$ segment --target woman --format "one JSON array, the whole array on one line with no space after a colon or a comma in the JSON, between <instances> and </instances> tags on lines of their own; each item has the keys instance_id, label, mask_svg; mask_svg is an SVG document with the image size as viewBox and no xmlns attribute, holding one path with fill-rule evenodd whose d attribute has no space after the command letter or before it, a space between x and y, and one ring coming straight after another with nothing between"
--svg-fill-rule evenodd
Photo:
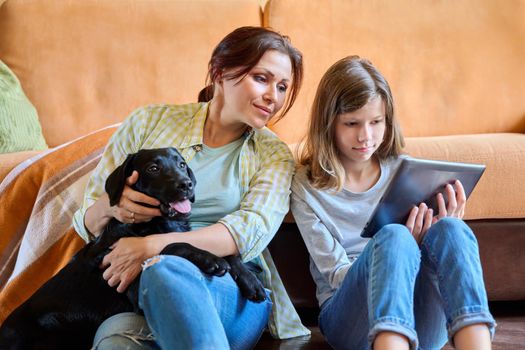
<instances>
[{"instance_id":1,"label":"woman","mask_svg":"<svg viewBox=\"0 0 525 350\"><path fill-rule=\"evenodd\" d=\"M99 349L127 346L142 348L182 349L223 348L252 348L267 325L275 337L289 337L307 334L285 293L266 248L279 226L288 209L289 191L294 164L287 146L265 127L270 119L283 117L295 100L302 80L302 55L290 43L288 38L268 29L253 27L241 27L228 35L216 46L209 63L208 80L212 83L199 94L201 103L185 105L156 105L137 109L119 128L110 141L88 184L82 208L75 214L74 223L76 229L84 238L98 234L111 218L127 223L145 222L160 214L158 201L137 192L126 186L119 204L111 207L102 185L110 172L124 160L127 155L140 149L173 146L182 153L197 178L195 201L190 218L191 232L154 235L143 238L124 238L118 241L103 262L104 278L121 293L139 273L143 262L156 255L167 245L174 242L186 242L220 256L240 254L244 261L253 261L263 268L262 279L272 298L258 304L243 299L230 275L211 278L202 274L194 265L179 257L164 256L148 260L142 273L139 302L146 318L133 314L119 314L105 321L98 330L94 344ZM134 184L141 175L135 172L128 178L128 185Z\"/></svg>"},{"instance_id":2,"label":"woman","mask_svg":"<svg viewBox=\"0 0 525 350\"><path fill-rule=\"evenodd\" d=\"M403 139L394 114L393 99L388 82L369 61L351 55L335 63L321 79L313 105L311 119L306 141L300 160L301 166L294 178L292 186L292 211L311 257L310 269L317 286L317 296L321 309L319 320L320 328L329 343L336 349L441 349L448 338L459 349L489 349L495 323L488 309L476 238L462 219L466 202L464 190L460 182L445 187L444 192L448 199L447 207L442 193L437 196L439 210L436 214L423 203L413 208L405 224L386 225L370 239L361 238L360 233L400 162Z\"/></svg>"}]
</instances>

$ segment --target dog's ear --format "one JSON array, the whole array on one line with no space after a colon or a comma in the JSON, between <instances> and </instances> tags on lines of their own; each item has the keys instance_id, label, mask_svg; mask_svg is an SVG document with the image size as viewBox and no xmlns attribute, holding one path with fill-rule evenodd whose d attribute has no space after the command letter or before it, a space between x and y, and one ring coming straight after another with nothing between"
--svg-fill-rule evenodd
<instances>
[{"instance_id":1,"label":"dog's ear","mask_svg":"<svg viewBox=\"0 0 525 350\"><path fill-rule=\"evenodd\" d=\"M108 194L110 202L110 206L116 205L119 201L126 182L126 178L132 174L133 170L132 164L136 154L130 154L123 163L112 172L107 179L105 185L105 189Z\"/></svg>"},{"instance_id":2,"label":"dog's ear","mask_svg":"<svg viewBox=\"0 0 525 350\"><path fill-rule=\"evenodd\" d=\"M189 166L187 165L186 167L188 175L192 182L194 188L196 184L196 179L193 172ZM193 203L195 199L194 194L193 196L189 198L192 203Z\"/></svg>"}]
</instances>

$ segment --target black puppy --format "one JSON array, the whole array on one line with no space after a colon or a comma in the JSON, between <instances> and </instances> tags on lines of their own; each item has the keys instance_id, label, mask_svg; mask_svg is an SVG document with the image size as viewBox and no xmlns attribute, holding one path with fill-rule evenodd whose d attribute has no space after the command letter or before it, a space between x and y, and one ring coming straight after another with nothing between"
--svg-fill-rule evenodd
<instances>
[{"instance_id":1,"label":"black puppy","mask_svg":"<svg viewBox=\"0 0 525 350\"><path fill-rule=\"evenodd\" d=\"M104 280L99 266L112 244L122 237L138 236L142 237L150 234L189 231L188 216L194 196L195 177L177 150L172 148L142 150L132 155L108 177L105 187L110 199L110 205L117 205L124 187L126 178L136 169L139 173L139 179L133 188L159 200L162 216L145 223L125 224L113 219L108 224L101 235L81 249L65 267L39 289L7 318L0 328L0 349L89 349L98 326L107 318L117 313L129 311L138 311L138 277L130 286L125 294L119 293ZM260 302L266 298L263 286L246 265L242 264L239 257L230 256L223 259L185 243L175 243L167 246L160 254L177 255L188 259L207 274L221 276L230 271L237 283L243 296L253 301Z\"/></svg>"}]
</instances>

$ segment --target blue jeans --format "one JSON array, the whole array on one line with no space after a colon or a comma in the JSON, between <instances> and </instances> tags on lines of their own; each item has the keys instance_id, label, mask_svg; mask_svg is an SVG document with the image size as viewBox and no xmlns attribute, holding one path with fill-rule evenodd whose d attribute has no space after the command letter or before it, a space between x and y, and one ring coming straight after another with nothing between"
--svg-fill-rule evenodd
<instances>
[{"instance_id":1,"label":"blue jeans","mask_svg":"<svg viewBox=\"0 0 525 350\"><path fill-rule=\"evenodd\" d=\"M261 303L254 303L242 297L236 284L229 274L222 277L211 277L201 272L197 267L187 260L176 256L158 256L142 271L139 296L139 303L145 314L145 318L133 313L118 314L104 321L97 331L94 341L94 349L248 349L254 347L266 327L272 306L267 290L267 299Z\"/></svg>"},{"instance_id":2,"label":"blue jeans","mask_svg":"<svg viewBox=\"0 0 525 350\"><path fill-rule=\"evenodd\" d=\"M476 238L468 226L461 220L453 218L443 218L431 227L424 237L420 248L405 226L395 224L385 226L371 239L359 257L349 270L338 290L322 305L319 320L320 328L330 345L336 349L370 349L377 334L383 331L395 332L408 337L411 349L441 349L448 339L452 342L454 334L463 327L474 324L486 323L493 337L495 322L489 311Z\"/></svg>"}]
</instances>

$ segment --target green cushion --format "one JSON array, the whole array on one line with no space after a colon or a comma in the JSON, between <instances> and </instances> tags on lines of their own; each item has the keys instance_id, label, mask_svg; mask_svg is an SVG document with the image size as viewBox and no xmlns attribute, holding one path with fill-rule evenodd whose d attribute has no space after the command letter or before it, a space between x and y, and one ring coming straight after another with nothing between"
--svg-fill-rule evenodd
<instances>
[{"instance_id":1,"label":"green cushion","mask_svg":"<svg viewBox=\"0 0 525 350\"><path fill-rule=\"evenodd\" d=\"M36 109L27 98L22 89L19 81L12 71L0 60L0 153L6 153L31 150L39 150L46 149L47 145L43 136Z\"/></svg>"}]
</instances>

